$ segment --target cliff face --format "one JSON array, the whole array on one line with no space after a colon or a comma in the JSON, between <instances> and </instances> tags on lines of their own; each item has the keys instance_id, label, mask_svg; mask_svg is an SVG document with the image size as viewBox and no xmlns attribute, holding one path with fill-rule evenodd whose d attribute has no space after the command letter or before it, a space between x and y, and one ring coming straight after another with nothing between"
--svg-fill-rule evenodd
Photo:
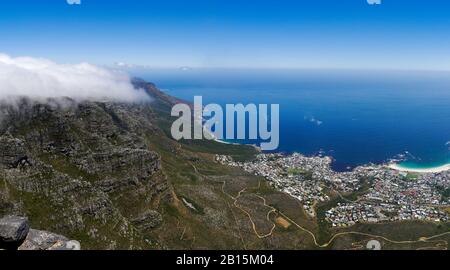
<instances>
[{"instance_id":1,"label":"cliff face","mask_svg":"<svg viewBox=\"0 0 450 270\"><path fill-rule=\"evenodd\" d=\"M87 243L91 248L148 248L152 245L147 243L138 227L157 227L161 221L160 215L155 209L160 201L170 201L172 197L170 187L165 177L160 174L161 168L160 156L149 145L146 139L160 132L154 125L154 116L150 104L131 105L114 103L88 102L77 103L68 99L39 103L26 100L22 100L13 105L2 104L0 108L0 216L11 214L29 216L32 226L69 235ZM128 202L144 199L147 205L133 211L128 211L122 202L125 195ZM132 222L137 222L139 226L134 226Z\"/></svg>"}]
</instances>

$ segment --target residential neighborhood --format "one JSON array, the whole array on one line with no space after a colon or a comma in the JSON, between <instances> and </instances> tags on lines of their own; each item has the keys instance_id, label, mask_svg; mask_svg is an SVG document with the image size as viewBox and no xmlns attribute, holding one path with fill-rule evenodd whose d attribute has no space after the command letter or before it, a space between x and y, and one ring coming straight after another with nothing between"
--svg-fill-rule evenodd
<instances>
[{"instance_id":1,"label":"residential neighborhood","mask_svg":"<svg viewBox=\"0 0 450 270\"><path fill-rule=\"evenodd\" d=\"M372 165L358 167L348 172L334 172L331 167L332 158L320 156L309 157L296 153L291 155L273 154L259 154L255 160L248 162L235 162L230 156L216 155L216 161L228 165L239 167L252 174L264 177L277 189L287 193L301 201L307 214L312 217L316 216L316 205L330 201L334 196L339 199L335 206L325 211L325 219L334 227L344 227L353 225L357 223L374 223L386 221L421 220L440 222L448 221L449 217L448 210L450 206L450 199L448 195L448 190L450 186L450 172L417 174L402 172L391 169L384 165Z\"/></svg>"}]
</instances>

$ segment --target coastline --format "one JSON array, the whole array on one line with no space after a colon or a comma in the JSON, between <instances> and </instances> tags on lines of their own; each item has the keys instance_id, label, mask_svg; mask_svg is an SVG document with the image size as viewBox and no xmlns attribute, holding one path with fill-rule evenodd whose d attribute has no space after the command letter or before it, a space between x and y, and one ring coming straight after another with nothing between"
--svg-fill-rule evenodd
<instances>
[{"instance_id":1,"label":"coastline","mask_svg":"<svg viewBox=\"0 0 450 270\"><path fill-rule=\"evenodd\" d=\"M230 145L241 145L245 146L245 145L254 147L258 152L262 152L261 148L259 146L252 144L242 144L229 142L222 140L214 138L213 141L217 142L218 143Z\"/></svg>"},{"instance_id":2,"label":"coastline","mask_svg":"<svg viewBox=\"0 0 450 270\"><path fill-rule=\"evenodd\" d=\"M214 138L213 140L216 142L223 144L234 145L238 145L240 144L227 142L219 139Z\"/></svg>"},{"instance_id":3,"label":"coastline","mask_svg":"<svg viewBox=\"0 0 450 270\"><path fill-rule=\"evenodd\" d=\"M411 168L405 167L400 164L396 163L392 163L388 164L383 165L390 169L402 172L415 173L439 173L443 172L450 171L450 164L447 164L435 167L427 168ZM243 144L236 143L232 143L228 142L218 139L212 139L216 142L224 144L233 145L241 145ZM359 167L367 167L369 164L365 165L354 167L353 170ZM254 147L261 152L259 147L252 145ZM380 166L383 166L381 163ZM332 160L332 157L328 157L331 158Z\"/></svg>"},{"instance_id":4,"label":"coastline","mask_svg":"<svg viewBox=\"0 0 450 270\"><path fill-rule=\"evenodd\" d=\"M392 163L387 166L387 167L391 169L403 172L416 173L439 173L443 172L448 171L450 170L450 164L448 164L436 167L430 168L410 168L404 167L399 164L393 163Z\"/></svg>"},{"instance_id":5,"label":"coastline","mask_svg":"<svg viewBox=\"0 0 450 270\"><path fill-rule=\"evenodd\" d=\"M395 161L391 159L391 163L371 163L353 166L349 166L346 170L331 168L336 172L346 172L353 171L359 167L363 167L367 168L375 165L377 167L382 167L401 172L416 173L424 173L422 174L431 173L440 173L450 171L450 163L439 166L426 168L421 168L407 167L399 163L392 163ZM259 153L264 153L259 146L255 144L249 144L234 142L229 142L223 139L219 139L212 133L208 129L204 128L203 131L204 132L211 137L205 139L221 144L239 146L237 145L247 146L251 146L255 148ZM284 155L290 155L284 152L275 152ZM450 147L450 140L445 145ZM299 153L299 154L310 157L314 155L306 155ZM326 156L333 160L335 159L331 156ZM294 151L290 154L295 153Z\"/></svg>"}]
</instances>

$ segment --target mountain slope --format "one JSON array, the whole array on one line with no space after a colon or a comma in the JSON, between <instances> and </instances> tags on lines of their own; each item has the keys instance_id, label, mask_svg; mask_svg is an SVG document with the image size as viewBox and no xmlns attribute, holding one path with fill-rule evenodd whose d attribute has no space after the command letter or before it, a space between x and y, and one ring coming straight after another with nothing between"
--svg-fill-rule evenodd
<instances>
[{"instance_id":1,"label":"mountain slope","mask_svg":"<svg viewBox=\"0 0 450 270\"><path fill-rule=\"evenodd\" d=\"M236 167L225 166L215 162L215 154L232 155L236 160L252 158L257 152L253 147L223 144L212 141L174 141L169 134L172 121L170 110L175 103L184 102L160 92L152 83L134 80L135 87L144 88L152 98L152 103L128 104L104 102L75 102L69 99L48 101L41 103L24 99L14 104L0 104L0 216L9 215L27 216L33 229L49 231L80 241L83 249L318 249L323 244L329 242L324 248L349 249L362 246L372 237L348 233L333 237L337 233L353 230L371 235L375 233L396 240L418 239L425 235L436 235L448 231L448 227L433 223L407 222L388 224L362 224L346 229L323 229L323 223L305 214L300 202L284 193L274 190L266 180L249 174ZM394 244L386 241L385 246L392 248L421 248L429 243ZM448 235L434 239L437 244L448 243Z\"/></svg>"},{"instance_id":2,"label":"mountain slope","mask_svg":"<svg viewBox=\"0 0 450 270\"><path fill-rule=\"evenodd\" d=\"M180 101L162 93L152 84L135 80L136 87L143 87L153 99L152 103L126 104L102 102L87 102L77 103L69 99L53 100L43 103L23 99L14 105L1 104L0 145L0 214L26 215L30 220L32 227L56 232L80 241L83 248L94 249L206 248L247 248L243 243L243 233L255 238L244 213L236 209L231 210L232 202L226 190L235 197L236 188L248 184L256 187L260 180L235 169L226 168L213 162L213 152L249 157L256 152L252 147L228 146L213 142L175 142L167 135L170 125L170 109L173 104ZM262 230L271 229L272 222L265 217L267 209L262 209L261 220ZM243 200L255 204L261 203L255 197ZM266 243L258 243L255 247L264 247ZM227 181L232 182L229 187L224 185ZM208 173L216 174L209 178Z\"/></svg>"}]
</instances>

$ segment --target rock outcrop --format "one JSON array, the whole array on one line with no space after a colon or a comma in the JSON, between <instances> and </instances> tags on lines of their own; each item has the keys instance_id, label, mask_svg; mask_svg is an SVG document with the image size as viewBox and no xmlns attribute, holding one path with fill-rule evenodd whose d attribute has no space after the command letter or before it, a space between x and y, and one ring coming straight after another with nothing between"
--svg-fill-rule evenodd
<instances>
[{"instance_id":1,"label":"rock outcrop","mask_svg":"<svg viewBox=\"0 0 450 270\"><path fill-rule=\"evenodd\" d=\"M133 220L133 224L139 228L146 230L147 229L152 229L158 227L163 221L161 214L156 211L150 210L139 217Z\"/></svg>"},{"instance_id":2,"label":"rock outcrop","mask_svg":"<svg viewBox=\"0 0 450 270\"><path fill-rule=\"evenodd\" d=\"M12 216L8 216L0 219L0 248L8 249L13 248L17 248L26 238L29 231L29 226L27 218Z\"/></svg>"},{"instance_id":3,"label":"rock outcrop","mask_svg":"<svg viewBox=\"0 0 450 270\"><path fill-rule=\"evenodd\" d=\"M19 246L18 250L81 250L81 245L78 241L74 240L70 240L63 236L45 231L31 229L28 234L23 243Z\"/></svg>"},{"instance_id":4,"label":"rock outcrop","mask_svg":"<svg viewBox=\"0 0 450 270\"><path fill-rule=\"evenodd\" d=\"M144 238L142 228L155 228L159 222L153 222L151 226L136 226L134 221L152 213L156 216L159 203L170 200L173 193L167 180L161 172L161 159L158 153L152 149L148 142L149 138L157 138L162 132L155 124L156 120L151 104L126 104L107 102L83 102L79 103L69 99L50 100L39 102L23 99L14 104L6 103L0 104L0 215L11 215L28 216L32 226L42 228L75 238L82 237L82 242L91 248L106 249L129 249L150 248ZM25 247L50 248L48 241L59 239L64 242L61 237L43 232L32 231L26 241ZM127 205L139 205L132 212ZM152 89L146 89L151 93Z\"/></svg>"},{"instance_id":5,"label":"rock outcrop","mask_svg":"<svg viewBox=\"0 0 450 270\"><path fill-rule=\"evenodd\" d=\"M28 219L24 217L12 216L7 216L0 219L0 249L15 250L17 249L22 250L78 250L82 248L79 242L74 240L70 240L63 236L48 232L30 229Z\"/></svg>"}]
</instances>

